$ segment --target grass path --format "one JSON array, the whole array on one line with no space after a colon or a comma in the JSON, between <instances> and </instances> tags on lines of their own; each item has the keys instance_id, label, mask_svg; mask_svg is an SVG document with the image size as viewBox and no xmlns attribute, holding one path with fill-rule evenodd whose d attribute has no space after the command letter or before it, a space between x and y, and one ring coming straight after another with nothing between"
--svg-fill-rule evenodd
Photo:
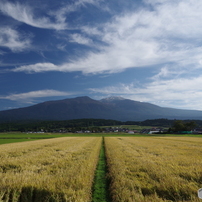
<instances>
[{"instance_id":1,"label":"grass path","mask_svg":"<svg viewBox=\"0 0 202 202\"><path fill-rule=\"evenodd\" d=\"M106 176L107 171L107 167L105 153L104 139L103 137L102 144L99 157L97 168L95 173L94 184L93 189L92 202L109 202L110 200L108 189L109 181Z\"/></svg>"}]
</instances>

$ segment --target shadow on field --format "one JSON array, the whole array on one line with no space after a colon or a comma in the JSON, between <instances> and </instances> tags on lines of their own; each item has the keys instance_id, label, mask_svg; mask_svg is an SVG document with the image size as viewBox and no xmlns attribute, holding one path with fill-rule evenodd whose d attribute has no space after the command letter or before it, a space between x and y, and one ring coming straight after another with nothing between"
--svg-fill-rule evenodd
<instances>
[{"instance_id":1,"label":"shadow on field","mask_svg":"<svg viewBox=\"0 0 202 202\"><path fill-rule=\"evenodd\" d=\"M55 193L45 190L40 190L33 187L23 187L20 192L15 190L10 191L5 193L2 199L3 201L10 202L65 202L67 201L63 193Z\"/></svg>"}]
</instances>

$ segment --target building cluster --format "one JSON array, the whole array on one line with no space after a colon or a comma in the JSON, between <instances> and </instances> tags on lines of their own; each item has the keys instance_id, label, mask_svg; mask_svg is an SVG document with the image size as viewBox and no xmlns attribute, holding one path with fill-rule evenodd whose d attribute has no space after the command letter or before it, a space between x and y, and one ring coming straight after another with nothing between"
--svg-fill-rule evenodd
<instances>
[{"instance_id":1,"label":"building cluster","mask_svg":"<svg viewBox=\"0 0 202 202\"><path fill-rule=\"evenodd\" d=\"M84 130L76 131L76 133L90 133L94 132L111 133L123 133L134 134L136 133L151 134L165 133L169 130L165 128L151 128L139 130L125 128L119 127L105 127L97 131L89 130Z\"/></svg>"},{"instance_id":2,"label":"building cluster","mask_svg":"<svg viewBox=\"0 0 202 202\"><path fill-rule=\"evenodd\" d=\"M39 131L36 132L32 131L26 132L29 133L42 133L46 132L57 133L124 133L133 134L137 133L148 134L163 134L170 133L189 134L202 134L202 128L196 128L190 131L183 131L175 132L169 131L171 130L167 128L157 127L146 128L139 130L131 129L123 127L95 127L97 128L92 128L76 130L77 129L71 130L65 129L61 129L49 131L44 131L43 129Z\"/></svg>"},{"instance_id":3,"label":"building cluster","mask_svg":"<svg viewBox=\"0 0 202 202\"><path fill-rule=\"evenodd\" d=\"M143 130L139 131L140 133L151 134L165 133L169 130L168 129L162 128L158 128L152 127L154 128L141 129Z\"/></svg>"}]
</instances>

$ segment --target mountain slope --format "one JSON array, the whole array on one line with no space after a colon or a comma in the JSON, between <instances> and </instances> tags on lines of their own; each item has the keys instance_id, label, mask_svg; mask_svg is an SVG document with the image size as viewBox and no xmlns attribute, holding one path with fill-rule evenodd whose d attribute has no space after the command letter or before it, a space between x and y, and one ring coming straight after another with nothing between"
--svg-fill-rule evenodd
<instances>
[{"instance_id":1,"label":"mountain slope","mask_svg":"<svg viewBox=\"0 0 202 202\"><path fill-rule=\"evenodd\" d=\"M92 98L86 97L80 97L74 98L55 101L50 101L42 103L28 107L22 108L3 111L0 111L0 122L12 121L25 120L65 120L87 118L107 119L111 119L123 121L140 121L148 119L166 118L171 119L197 119L202 120L202 111L192 110L183 110L168 108L159 107L159 106L148 103L140 102L122 98L120 97L112 97L100 100L101 101L90 99Z\"/></svg>"},{"instance_id":2,"label":"mountain slope","mask_svg":"<svg viewBox=\"0 0 202 202\"><path fill-rule=\"evenodd\" d=\"M113 117L110 114L116 114L116 110L112 107L95 100L92 99L88 97L80 97L76 98L68 99L56 101L50 101L42 103L28 107L10 110L2 111L0 111L0 121L6 121L25 120L29 119L30 120L66 120L70 119L91 118L105 118L109 115L109 119Z\"/></svg>"},{"instance_id":3,"label":"mountain slope","mask_svg":"<svg viewBox=\"0 0 202 202\"><path fill-rule=\"evenodd\" d=\"M197 119L201 120L202 118L202 111L192 110L185 110L169 108L161 107L158 106L153 104L125 99L118 97L116 100L116 97L112 97L110 100L110 98L102 99L101 102L105 103L109 103L119 109L122 113L127 114L128 120L137 120L156 119L160 118L177 119Z\"/></svg>"}]
</instances>

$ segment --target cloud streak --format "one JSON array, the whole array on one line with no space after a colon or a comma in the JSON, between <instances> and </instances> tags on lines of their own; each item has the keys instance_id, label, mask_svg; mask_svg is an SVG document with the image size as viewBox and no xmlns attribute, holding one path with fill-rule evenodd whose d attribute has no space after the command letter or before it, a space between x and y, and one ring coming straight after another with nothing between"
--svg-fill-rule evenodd
<instances>
[{"instance_id":1,"label":"cloud streak","mask_svg":"<svg viewBox=\"0 0 202 202\"><path fill-rule=\"evenodd\" d=\"M48 97L57 96L55 97L60 96L67 96L71 94L71 93L60 91L48 89L46 90L41 90L28 92L24 93L12 94L5 96L0 96L0 99L5 99L9 100L16 101L26 102L32 100L36 98Z\"/></svg>"},{"instance_id":2,"label":"cloud streak","mask_svg":"<svg viewBox=\"0 0 202 202\"><path fill-rule=\"evenodd\" d=\"M73 28L68 26L67 22L67 16L69 13L76 12L79 8L84 6L87 4L98 5L98 2L97 2L93 0L78 0L72 4L61 8L57 10L47 11L44 16L40 15L39 10L41 9L35 9L28 5L19 3L13 3L5 1L0 2L0 10L3 14L8 16L22 23L35 27L45 29L63 30L70 29L75 29Z\"/></svg>"},{"instance_id":3,"label":"cloud streak","mask_svg":"<svg viewBox=\"0 0 202 202\"><path fill-rule=\"evenodd\" d=\"M10 17L18 21L34 27L46 29L48 29L63 30L67 28L67 26L65 22L65 18L61 18L60 16L60 20L58 19L54 20L57 22L53 22L50 20L51 16L47 17L36 17L32 8L29 6L18 3L4 2L0 2L0 8L1 12Z\"/></svg>"}]
</instances>

